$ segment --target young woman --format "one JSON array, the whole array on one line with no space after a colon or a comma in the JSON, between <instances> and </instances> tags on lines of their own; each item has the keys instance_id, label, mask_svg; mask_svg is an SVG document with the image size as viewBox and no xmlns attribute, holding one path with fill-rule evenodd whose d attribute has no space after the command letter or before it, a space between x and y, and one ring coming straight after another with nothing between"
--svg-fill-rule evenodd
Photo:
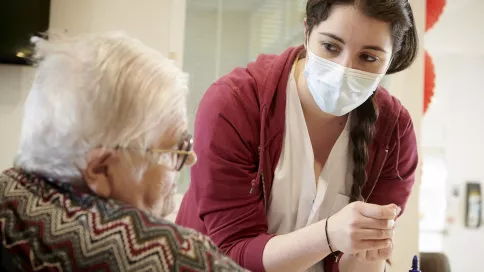
<instances>
[{"instance_id":1,"label":"young woman","mask_svg":"<svg viewBox=\"0 0 484 272\"><path fill-rule=\"evenodd\" d=\"M289 49L279 56L262 55L246 68L238 68L212 85L201 102L195 124L195 149L200 161L191 170L191 183L178 215L177 223L190 227L209 235L222 250L243 266L254 271L383 271L386 259L391 255L394 220L401 214L412 189L417 161L416 137L408 111L379 84L383 76L401 71L410 66L417 54L417 35L411 8L407 0L308 0L306 11L304 46Z\"/></svg>"}]
</instances>

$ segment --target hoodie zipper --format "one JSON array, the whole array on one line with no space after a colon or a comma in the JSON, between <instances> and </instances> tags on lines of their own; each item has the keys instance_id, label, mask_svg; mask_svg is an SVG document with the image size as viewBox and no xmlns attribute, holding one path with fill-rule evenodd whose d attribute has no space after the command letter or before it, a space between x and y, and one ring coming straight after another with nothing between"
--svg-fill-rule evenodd
<instances>
[{"instance_id":1,"label":"hoodie zipper","mask_svg":"<svg viewBox=\"0 0 484 272\"><path fill-rule=\"evenodd\" d=\"M372 187L366 199L365 198L365 203L369 199L377 183L382 171L387 158L389 151L389 147L385 148L385 154L383 159L381 163L380 164L380 168L377 175Z\"/></svg>"},{"instance_id":2,"label":"hoodie zipper","mask_svg":"<svg viewBox=\"0 0 484 272\"><path fill-rule=\"evenodd\" d=\"M263 198L264 202L264 206L267 211L267 201L266 196L265 189L264 174L262 170L261 169L261 174L262 190Z\"/></svg>"},{"instance_id":3,"label":"hoodie zipper","mask_svg":"<svg viewBox=\"0 0 484 272\"><path fill-rule=\"evenodd\" d=\"M255 189L256 183L256 179L253 179L251 182L251 188L249 192L249 194L252 194L254 189ZM258 151L259 161L260 159L260 146L258 146Z\"/></svg>"},{"instance_id":4,"label":"hoodie zipper","mask_svg":"<svg viewBox=\"0 0 484 272\"><path fill-rule=\"evenodd\" d=\"M262 185L262 192L264 200L264 206L267 210L267 200L265 190L265 186L264 175L263 170L260 170L260 178ZM256 179L253 179L251 183L251 188L249 192L249 194L252 194L254 189L257 184ZM258 148L258 152L259 158L260 158L260 145ZM261 160L261 159L258 160L262 161ZM259 163L260 166L260 161Z\"/></svg>"},{"instance_id":5,"label":"hoodie zipper","mask_svg":"<svg viewBox=\"0 0 484 272\"><path fill-rule=\"evenodd\" d=\"M267 208L267 200L265 191L265 187L264 174L262 170L260 173L260 178L262 185L262 192L264 200L264 207ZM257 184L256 183L256 179L253 179L251 183L251 188L249 192L249 194L252 194L254 189Z\"/></svg>"}]
</instances>

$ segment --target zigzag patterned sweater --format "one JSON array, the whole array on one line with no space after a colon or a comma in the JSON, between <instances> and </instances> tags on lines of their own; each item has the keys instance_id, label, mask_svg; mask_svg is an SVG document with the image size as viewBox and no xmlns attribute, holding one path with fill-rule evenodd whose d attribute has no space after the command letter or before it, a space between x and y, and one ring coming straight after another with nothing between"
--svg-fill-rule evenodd
<instances>
[{"instance_id":1,"label":"zigzag patterned sweater","mask_svg":"<svg viewBox=\"0 0 484 272\"><path fill-rule=\"evenodd\" d=\"M148 271L246 271L220 253L210 239L192 230L180 227L163 219L157 218L125 204L107 200L88 194L77 192L72 186L13 169L9 169L0 175L0 207L1 271Z\"/></svg>"}]
</instances>

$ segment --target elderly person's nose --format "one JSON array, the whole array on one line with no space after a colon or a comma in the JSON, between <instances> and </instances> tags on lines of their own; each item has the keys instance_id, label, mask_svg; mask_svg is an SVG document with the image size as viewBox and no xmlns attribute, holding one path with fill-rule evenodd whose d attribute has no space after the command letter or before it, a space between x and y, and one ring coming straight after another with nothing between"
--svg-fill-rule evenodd
<instances>
[{"instance_id":1,"label":"elderly person's nose","mask_svg":"<svg viewBox=\"0 0 484 272\"><path fill-rule=\"evenodd\" d=\"M195 152L191 152L193 153L189 154L187 159L186 164L187 166L191 166L195 164L197 160L197 157Z\"/></svg>"}]
</instances>

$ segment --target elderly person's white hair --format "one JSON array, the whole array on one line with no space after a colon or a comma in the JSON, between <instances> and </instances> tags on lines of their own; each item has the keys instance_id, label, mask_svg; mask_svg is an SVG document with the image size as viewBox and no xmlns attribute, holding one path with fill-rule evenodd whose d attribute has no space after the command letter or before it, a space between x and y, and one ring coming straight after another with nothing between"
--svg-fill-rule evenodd
<instances>
[{"instance_id":1,"label":"elderly person's white hair","mask_svg":"<svg viewBox=\"0 0 484 272\"><path fill-rule=\"evenodd\" d=\"M49 175L49 177L63 181L74 182L82 180L80 169L86 168L86 153L95 148L131 147L144 149L153 145L169 130L176 130L169 133L181 134L186 128L186 118L187 76L170 60L139 42L128 37L122 33L110 33L101 35L92 35L54 41L48 41L38 38L32 39L36 46L36 57L40 60L36 77L25 105L25 112L18 154L14 165L25 170Z\"/></svg>"}]
</instances>

